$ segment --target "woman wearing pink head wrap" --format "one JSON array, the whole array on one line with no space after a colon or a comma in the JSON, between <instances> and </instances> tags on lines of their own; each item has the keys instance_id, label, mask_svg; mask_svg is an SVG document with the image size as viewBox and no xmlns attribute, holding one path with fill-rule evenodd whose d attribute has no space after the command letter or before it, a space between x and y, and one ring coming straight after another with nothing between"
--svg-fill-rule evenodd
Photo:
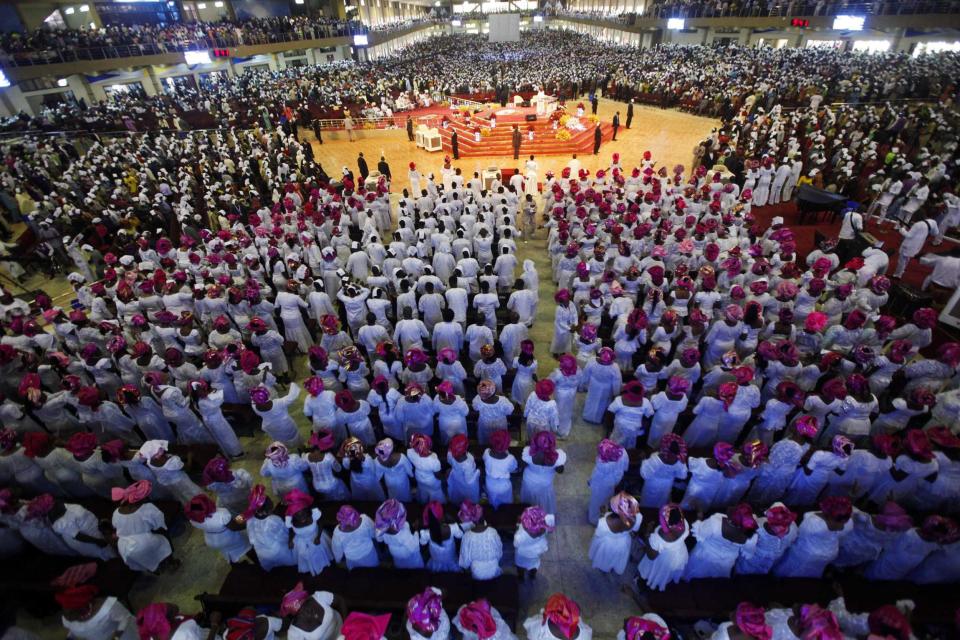
<instances>
[{"instance_id":1,"label":"woman wearing pink head wrap","mask_svg":"<svg viewBox=\"0 0 960 640\"><path fill-rule=\"evenodd\" d=\"M666 586L681 579L688 561L688 552L685 542L690 532L679 504L667 503L660 507L658 514L658 527L650 533L645 542L645 550L638 569L641 578L645 580L650 589L661 591L665 590Z\"/></svg>"},{"instance_id":2,"label":"woman wearing pink head wrap","mask_svg":"<svg viewBox=\"0 0 960 640\"><path fill-rule=\"evenodd\" d=\"M644 481L642 492L639 501L641 506L647 508L657 508L669 501L674 482L687 477L687 445L682 437L673 433L667 433L660 440L658 452L651 455L641 463L640 474Z\"/></svg>"},{"instance_id":3,"label":"woman wearing pink head wrap","mask_svg":"<svg viewBox=\"0 0 960 640\"><path fill-rule=\"evenodd\" d=\"M481 380L477 386L477 396L473 398L472 407L479 414L477 423L478 439L481 444L488 444L491 433L497 430L507 428L507 418L514 412L514 405L509 399L497 393L495 382L488 380Z\"/></svg>"},{"instance_id":4,"label":"woman wearing pink head wrap","mask_svg":"<svg viewBox=\"0 0 960 640\"><path fill-rule=\"evenodd\" d=\"M837 558L841 539L850 533L853 527L853 521L851 517L852 508L849 499L845 497L828 497L820 501L820 511L812 511L805 514L800 525L797 538L774 569L775 575L786 577L797 577L820 578L827 566Z\"/></svg>"},{"instance_id":5,"label":"woman wearing pink head wrap","mask_svg":"<svg viewBox=\"0 0 960 640\"><path fill-rule=\"evenodd\" d=\"M659 447L660 440L667 433L672 431L680 414L686 409L689 401L687 394L690 388L690 383L687 379L677 376L672 376L667 383L667 389L654 395L650 401L653 412L653 418L650 425L647 444L652 447Z\"/></svg>"},{"instance_id":6,"label":"woman wearing pink head wrap","mask_svg":"<svg viewBox=\"0 0 960 640\"><path fill-rule=\"evenodd\" d=\"M724 578L729 577L739 555L751 555L755 549L757 538L755 533L757 525L749 505L741 504L731 508L725 513L716 513L703 520L692 523L691 532L697 541L686 567L685 580L700 578Z\"/></svg>"},{"instance_id":7,"label":"woman wearing pink head wrap","mask_svg":"<svg viewBox=\"0 0 960 640\"><path fill-rule=\"evenodd\" d=\"M523 411L527 427L527 436L529 440L537 431L549 431L557 433L560 425L560 419L556 401L552 397L555 390L555 384L550 378L536 382L535 392L527 396L524 406Z\"/></svg>"},{"instance_id":8,"label":"woman wearing pink head wrap","mask_svg":"<svg viewBox=\"0 0 960 640\"><path fill-rule=\"evenodd\" d=\"M237 530L233 524L233 516L225 509L216 507L212 500L204 493L200 493L195 496L185 505L184 510L193 527L204 533L204 539L207 546L212 549L220 552L228 562L235 563L245 556L252 547L245 531Z\"/></svg>"},{"instance_id":9,"label":"woman wearing pink head wrap","mask_svg":"<svg viewBox=\"0 0 960 640\"><path fill-rule=\"evenodd\" d=\"M705 337L705 344L708 345L702 362L704 368L708 370L719 363L724 353L733 349L744 328L743 321L743 310L740 306L731 304L724 309L724 318L722 322L713 322Z\"/></svg>"},{"instance_id":10,"label":"woman wearing pink head wrap","mask_svg":"<svg viewBox=\"0 0 960 640\"><path fill-rule=\"evenodd\" d=\"M269 390L263 386L256 387L249 391L253 410L261 419L261 426L264 432L273 440L282 442L290 448L296 448L302 445L302 439L296 424L289 414L289 408L299 396L300 388L296 383L292 383L287 394L282 398L272 398Z\"/></svg>"},{"instance_id":11,"label":"woman wearing pink head wrap","mask_svg":"<svg viewBox=\"0 0 960 640\"><path fill-rule=\"evenodd\" d=\"M653 415L653 409L651 403L645 396L644 386L637 380L630 380L623 386L621 395L615 398L606 410L614 415L614 429L610 438L622 446L631 448L636 446L636 438L644 433L643 423L644 419Z\"/></svg>"},{"instance_id":12,"label":"woman wearing pink head wrap","mask_svg":"<svg viewBox=\"0 0 960 640\"><path fill-rule=\"evenodd\" d=\"M474 580L488 580L499 576L501 572L500 565L503 550L501 540L497 531L488 525L484 518L482 506L466 501L460 507L458 514L464 534L460 547L459 564L461 568L470 570L471 575Z\"/></svg>"},{"instance_id":13,"label":"woman wearing pink head wrap","mask_svg":"<svg viewBox=\"0 0 960 640\"><path fill-rule=\"evenodd\" d=\"M759 574L766 575L779 560L796 538L798 529L796 522L798 516L781 503L777 502L766 510L763 517L758 520L757 544L752 554L746 555L741 555L736 564L736 574Z\"/></svg>"},{"instance_id":14,"label":"woman wearing pink head wrap","mask_svg":"<svg viewBox=\"0 0 960 640\"><path fill-rule=\"evenodd\" d=\"M498 611L490 605L486 599L479 599L461 606L452 622L460 632L465 640L514 640L516 637Z\"/></svg>"},{"instance_id":15,"label":"woman wearing pink head wrap","mask_svg":"<svg viewBox=\"0 0 960 640\"><path fill-rule=\"evenodd\" d=\"M345 500L350 497L350 493L344 481L334 474L341 471L341 466L334 456L333 451L336 445L334 433L330 429L321 428L311 433L308 443L310 450L303 458L306 462L311 472L313 489L325 500Z\"/></svg>"},{"instance_id":16,"label":"woman wearing pink head wrap","mask_svg":"<svg viewBox=\"0 0 960 640\"><path fill-rule=\"evenodd\" d=\"M447 492L451 502L456 503L468 500L476 503L480 502L480 472L476 464L473 454L469 452L469 442L466 434L457 434L450 442L447 454L447 461L450 466L451 470L447 480Z\"/></svg>"},{"instance_id":17,"label":"woman wearing pink head wrap","mask_svg":"<svg viewBox=\"0 0 960 640\"><path fill-rule=\"evenodd\" d=\"M210 491L216 494L218 506L226 508L233 516L243 512L248 503L248 495L253 483L249 472L242 468L231 469L230 465L226 458L219 455L211 459L204 467L202 478L202 484Z\"/></svg>"},{"instance_id":18,"label":"woman wearing pink head wrap","mask_svg":"<svg viewBox=\"0 0 960 640\"><path fill-rule=\"evenodd\" d=\"M639 530L642 520L638 500L628 493L622 491L610 498L608 504L610 512L599 518L589 549L589 556L595 569L605 572L613 572L622 575L629 560L629 554L633 532Z\"/></svg>"},{"instance_id":19,"label":"woman wearing pink head wrap","mask_svg":"<svg viewBox=\"0 0 960 640\"><path fill-rule=\"evenodd\" d=\"M429 436L419 433L413 433L410 437L409 446L405 453L413 468L415 478L417 482L417 499L422 505L434 500L444 503L446 499L441 482L437 475L442 468L437 454L432 451L432 440Z\"/></svg>"},{"instance_id":20,"label":"woman wearing pink head wrap","mask_svg":"<svg viewBox=\"0 0 960 640\"><path fill-rule=\"evenodd\" d=\"M360 513L353 507L349 505L342 505L336 516L338 525L334 528L331 538L331 550L335 561L345 561L348 569L352 569L356 567L378 567L379 561L374 543L375 531L373 520L368 516Z\"/></svg>"},{"instance_id":21,"label":"woman wearing pink head wrap","mask_svg":"<svg viewBox=\"0 0 960 640\"><path fill-rule=\"evenodd\" d=\"M152 491L152 486L149 480L142 480L134 483L125 489L115 488L111 491L113 500L119 504L113 514L111 523L117 533L117 549L125 564L134 571L146 571L155 572L162 562L172 555L172 549L167 537L154 532L166 528L165 518L162 512L151 503L144 503Z\"/></svg>"},{"instance_id":22,"label":"woman wearing pink head wrap","mask_svg":"<svg viewBox=\"0 0 960 640\"><path fill-rule=\"evenodd\" d=\"M303 406L303 414L311 420L313 430L327 429L333 431L334 439L338 442L342 441L347 435L345 426L337 420L337 409L335 401L335 391L327 388L322 378L318 376L310 376L304 382L304 387L308 393ZM377 396L374 391L370 397ZM386 428L387 419L384 423Z\"/></svg>"},{"instance_id":23,"label":"woman wearing pink head wrap","mask_svg":"<svg viewBox=\"0 0 960 640\"><path fill-rule=\"evenodd\" d=\"M434 587L429 587L421 593L416 594L408 601L406 609L406 631L412 640L444 640L450 637L450 621L442 605L441 594L440 590Z\"/></svg>"},{"instance_id":24,"label":"woman wearing pink head wrap","mask_svg":"<svg viewBox=\"0 0 960 640\"><path fill-rule=\"evenodd\" d=\"M309 490L303 474L309 468L305 459L298 453L291 454L286 446L280 442L274 442L265 449L265 459L260 470L260 475L271 478L273 491L278 495L283 495L296 488L306 494Z\"/></svg>"},{"instance_id":25,"label":"woman wearing pink head wrap","mask_svg":"<svg viewBox=\"0 0 960 640\"><path fill-rule=\"evenodd\" d=\"M557 431L558 435L565 437L569 434L572 427L573 413L577 392L584 374L580 371L575 357L569 354L564 354L559 357L558 367L548 376L555 384L555 399L559 420Z\"/></svg>"},{"instance_id":26,"label":"woman wearing pink head wrap","mask_svg":"<svg viewBox=\"0 0 960 640\"><path fill-rule=\"evenodd\" d=\"M715 638L731 638L735 636L747 640L772 640L773 636L772 628L767 624L764 609L760 607L747 602L741 602L730 616L730 621L722 623L715 633Z\"/></svg>"},{"instance_id":27,"label":"woman wearing pink head wrap","mask_svg":"<svg viewBox=\"0 0 960 640\"><path fill-rule=\"evenodd\" d=\"M453 438L459 435L467 433L466 417L469 412L469 407L463 398L458 394L454 382L443 376L443 381L437 387L437 392L435 403L441 439L442 443L447 444Z\"/></svg>"},{"instance_id":28,"label":"woman wearing pink head wrap","mask_svg":"<svg viewBox=\"0 0 960 640\"><path fill-rule=\"evenodd\" d=\"M396 500L388 499L376 510L375 521L376 539L387 546L396 567L418 569L424 566L422 556L420 552L420 539L418 535L412 533L404 506Z\"/></svg>"},{"instance_id":29,"label":"woman wearing pink head wrap","mask_svg":"<svg viewBox=\"0 0 960 640\"><path fill-rule=\"evenodd\" d=\"M598 445L595 466L589 482L591 492L587 515L589 523L594 524L600 516L601 508L606 505L629 466L629 457L623 447L610 439L603 439Z\"/></svg>"},{"instance_id":30,"label":"woman wearing pink head wrap","mask_svg":"<svg viewBox=\"0 0 960 640\"><path fill-rule=\"evenodd\" d=\"M541 507L534 506L525 508L521 515L520 521L514 536L515 560L520 578L523 580L527 571L532 579L536 577L536 573L540 566L540 558L548 549L547 533L554 530L554 515L548 515Z\"/></svg>"},{"instance_id":31,"label":"woman wearing pink head wrap","mask_svg":"<svg viewBox=\"0 0 960 640\"><path fill-rule=\"evenodd\" d=\"M606 347L601 349L596 360L588 363L584 370L584 381L587 388L587 393L583 409L583 420L597 425L602 422L603 416L611 402L620 392L622 384L622 375L620 369L616 364L614 352Z\"/></svg>"},{"instance_id":32,"label":"woman wearing pink head wrap","mask_svg":"<svg viewBox=\"0 0 960 640\"><path fill-rule=\"evenodd\" d=\"M863 375L856 373L847 377L846 386L848 393L842 404L830 419L828 426L823 432L822 439L829 439L838 434L842 434L854 439L865 439L870 435L873 418L878 411L879 403L877 399L870 390L868 381Z\"/></svg>"},{"instance_id":33,"label":"woman wearing pink head wrap","mask_svg":"<svg viewBox=\"0 0 960 640\"><path fill-rule=\"evenodd\" d=\"M562 471L567 458L565 452L556 448L556 439L553 433L545 431L540 431L534 435L530 444L523 449L522 458L526 465L523 472L521 488L521 502L540 505L548 513L556 513L556 497L553 485L554 474Z\"/></svg>"},{"instance_id":34,"label":"woman wearing pink head wrap","mask_svg":"<svg viewBox=\"0 0 960 640\"><path fill-rule=\"evenodd\" d=\"M414 473L413 465L408 457L403 452L396 450L394 442L391 438L385 438L376 444L374 451L375 455L374 463L378 478L382 478L386 487L388 497L404 502L413 501L410 480Z\"/></svg>"}]
</instances>

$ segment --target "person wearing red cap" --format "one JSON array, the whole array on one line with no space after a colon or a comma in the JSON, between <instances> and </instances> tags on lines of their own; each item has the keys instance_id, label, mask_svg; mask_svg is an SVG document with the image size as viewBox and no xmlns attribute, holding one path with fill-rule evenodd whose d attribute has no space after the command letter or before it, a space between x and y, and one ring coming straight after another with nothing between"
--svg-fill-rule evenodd
<instances>
[{"instance_id":1,"label":"person wearing red cap","mask_svg":"<svg viewBox=\"0 0 960 640\"><path fill-rule=\"evenodd\" d=\"M799 527L797 538L774 568L773 574L783 577L797 577L820 578L827 566L837 558L841 539L853 530L852 506L848 498L840 497L827 497L820 502L820 510L806 512Z\"/></svg>"},{"instance_id":2,"label":"person wearing red cap","mask_svg":"<svg viewBox=\"0 0 960 640\"><path fill-rule=\"evenodd\" d=\"M443 503L447 502L444 494L442 484L438 475L442 468L437 454L432 451L432 440L430 436L415 432L410 435L406 455L412 466L417 485L417 499L422 505L434 500Z\"/></svg>"},{"instance_id":3,"label":"person wearing red cap","mask_svg":"<svg viewBox=\"0 0 960 640\"><path fill-rule=\"evenodd\" d=\"M527 399L534 390L536 377L538 369L538 363L534 354L535 345L533 341L525 338L519 342L517 349L518 353L511 360L511 367L515 372L514 382L511 387L510 396L513 401L522 407ZM524 336L527 329L524 326Z\"/></svg>"},{"instance_id":4,"label":"person wearing red cap","mask_svg":"<svg viewBox=\"0 0 960 640\"><path fill-rule=\"evenodd\" d=\"M653 453L641 463L640 474L644 481L642 491L639 499L641 507L650 508L657 508L669 501L675 481L686 479L688 474L687 463L687 446L682 437L672 432L664 435L659 444L659 451Z\"/></svg>"},{"instance_id":5,"label":"person wearing red cap","mask_svg":"<svg viewBox=\"0 0 960 640\"><path fill-rule=\"evenodd\" d=\"M673 430L680 415L687 407L689 400L688 393L691 385L688 380L674 375L669 379L665 390L655 394L649 401L653 412L653 417L650 424L647 441L648 446L659 447L660 441L662 437Z\"/></svg>"},{"instance_id":6,"label":"person wearing red cap","mask_svg":"<svg viewBox=\"0 0 960 640\"><path fill-rule=\"evenodd\" d=\"M248 328L251 332L250 343L258 349L262 358L271 364L271 370L273 374L283 379L290 369L288 361L283 349L285 340L278 331L272 329L262 320L258 317L254 317L248 324Z\"/></svg>"},{"instance_id":7,"label":"person wearing red cap","mask_svg":"<svg viewBox=\"0 0 960 640\"><path fill-rule=\"evenodd\" d=\"M443 381L437 387L437 393L434 402L441 442L447 444L458 435L467 435L466 419L470 409L462 396L462 391L457 391L455 382L446 376L439 373L442 363L437 367L438 375ZM455 364L462 366L457 360ZM462 387L462 378L459 382Z\"/></svg>"}]
</instances>

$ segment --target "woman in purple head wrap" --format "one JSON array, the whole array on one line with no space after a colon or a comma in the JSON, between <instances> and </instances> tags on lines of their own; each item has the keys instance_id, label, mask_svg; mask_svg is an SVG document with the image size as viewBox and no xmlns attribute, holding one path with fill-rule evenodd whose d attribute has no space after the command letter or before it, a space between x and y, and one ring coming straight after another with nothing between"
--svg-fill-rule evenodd
<instances>
[{"instance_id":1,"label":"woman in purple head wrap","mask_svg":"<svg viewBox=\"0 0 960 640\"><path fill-rule=\"evenodd\" d=\"M599 517L601 509L615 492L615 488L620 482L629 465L629 458L623 447L608 439L603 439L598 445L595 467L589 481L591 495L588 507L588 522L595 523Z\"/></svg>"},{"instance_id":2,"label":"woman in purple head wrap","mask_svg":"<svg viewBox=\"0 0 960 640\"><path fill-rule=\"evenodd\" d=\"M394 499L388 499L376 510L375 519L376 539L388 547L396 567L401 568L423 568L423 560L420 551L420 543L419 536L411 532L407 517L406 511L402 503Z\"/></svg>"},{"instance_id":3,"label":"woman in purple head wrap","mask_svg":"<svg viewBox=\"0 0 960 640\"><path fill-rule=\"evenodd\" d=\"M352 505L342 505L337 513L337 525L333 531L331 539L331 548L336 561L345 560L348 570L357 567L378 567L379 561L374 542L376 533L374 523L367 515L359 513Z\"/></svg>"},{"instance_id":4,"label":"woman in purple head wrap","mask_svg":"<svg viewBox=\"0 0 960 640\"><path fill-rule=\"evenodd\" d=\"M261 476L271 478L273 491L278 495L284 495L293 489L297 489L305 493L310 492L303 474L308 468L306 461L297 453L291 454L286 445L281 442L273 442L265 450L265 459L260 471Z\"/></svg>"},{"instance_id":5,"label":"woman in purple head wrap","mask_svg":"<svg viewBox=\"0 0 960 640\"><path fill-rule=\"evenodd\" d=\"M866 439L870 435L873 418L879 411L879 402L871 391L867 378L860 374L856 373L847 377L846 384L848 394L842 404L831 418L823 437L830 440L835 434L842 434L854 439Z\"/></svg>"},{"instance_id":6,"label":"woman in purple head wrap","mask_svg":"<svg viewBox=\"0 0 960 640\"><path fill-rule=\"evenodd\" d=\"M535 578L536 573L540 566L540 558L548 549L548 542L546 534L554 529L554 516L546 513L540 506L527 507L522 513L514 536L515 560L520 578L523 579L528 571L531 579Z\"/></svg>"},{"instance_id":7,"label":"woman in purple head wrap","mask_svg":"<svg viewBox=\"0 0 960 640\"><path fill-rule=\"evenodd\" d=\"M670 496L675 481L685 478L688 474L687 465L687 447L683 437L673 433L667 433L660 440L658 452L649 456L641 465L640 472L644 482L639 500L641 507L650 508L657 508L669 501Z\"/></svg>"},{"instance_id":8,"label":"woman in purple head wrap","mask_svg":"<svg viewBox=\"0 0 960 640\"><path fill-rule=\"evenodd\" d=\"M465 500L461 505L458 514L464 534L460 547L459 564L461 568L470 570L471 575L474 580L489 580L499 576L501 572L500 565L503 549L501 540L497 530L489 526L484 518L483 507Z\"/></svg>"},{"instance_id":9,"label":"woman in purple head wrap","mask_svg":"<svg viewBox=\"0 0 960 640\"><path fill-rule=\"evenodd\" d=\"M607 408L616 396L620 394L623 381L620 367L616 365L614 352L606 347L601 349L597 359L588 362L584 368L584 377L586 381L587 393L583 409L583 420L595 424L601 423Z\"/></svg>"},{"instance_id":10,"label":"woman in purple head wrap","mask_svg":"<svg viewBox=\"0 0 960 640\"><path fill-rule=\"evenodd\" d=\"M685 542L690 532L679 504L667 503L660 507L658 514L658 526L648 536L645 541L644 555L639 564L639 573L641 578L646 581L648 588L659 591L665 590L666 586L681 579L688 560L688 552Z\"/></svg>"},{"instance_id":11,"label":"woman in purple head wrap","mask_svg":"<svg viewBox=\"0 0 960 640\"><path fill-rule=\"evenodd\" d=\"M422 592L415 595L408 601L406 609L406 628L411 640L442 640L450 637L450 621L442 606L441 591L434 587L429 587Z\"/></svg>"},{"instance_id":12,"label":"woman in purple head wrap","mask_svg":"<svg viewBox=\"0 0 960 640\"><path fill-rule=\"evenodd\" d=\"M651 422L648 438L648 445L652 447L659 447L660 440L667 433L672 431L680 414L686 409L689 400L687 394L690 388L690 380L677 376L671 376L668 381L666 390L656 394L650 400L653 411L653 418Z\"/></svg>"},{"instance_id":13,"label":"woman in purple head wrap","mask_svg":"<svg viewBox=\"0 0 960 640\"><path fill-rule=\"evenodd\" d=\"M589 550L589 556L595 569L605 572L612 572L622 575L628 562L633 532L639 530L642 520L639 504L635 497L624 491L612 496L608 504L610 512L599 518Z\"/></svg>"},{"instance_id":14,"label":"woman in purple head wrap","mask_svg":"<svg viewBox=\"0 0 960 640\"><path fill-rule=\"evenodd\" d=\"M757 539L756 533L757 524L750 507L746 503L729 508L726 513L720 512L694 523L691 528L691 532L698 542L690 554L685 573L685 579L706 578L722 578L729 577L735 563L740 555L753 553Z\"/></svg>"},{"instance_id":15,"label":"woman in purple head wrap","mask_svg":"<svg viewBox=\"0 0 960 640\"><path fill-rule=\"evenodd\" d=\"M549 513L556 513L556 499L553 483L555 473L562 472L566 459L565 452L556 448L556 439L553 433L546 431L540 431L535 434L529 446L525 447L522 452L522 459L526 464L523 472L521 488L521 502L529 504L536 504L542 507Z\"/></svg>"}]
</instances>

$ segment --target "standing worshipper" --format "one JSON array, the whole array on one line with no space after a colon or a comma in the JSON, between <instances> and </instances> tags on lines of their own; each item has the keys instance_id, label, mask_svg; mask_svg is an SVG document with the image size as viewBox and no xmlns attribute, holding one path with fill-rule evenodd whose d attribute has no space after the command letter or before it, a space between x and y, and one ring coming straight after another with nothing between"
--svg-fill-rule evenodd
<instances>
[{"instance_id":1,"label":"standing worshipper","mask_svg":"<svg viewBox=\"0 0 960 640\"><path fill-rule=\"evenodd\" d=\"M345 560L348 570L357 567L378 567L379 561L374 541L375 533L374 524L370 517L364 514L360 514L355 508L349 505L342 505L338 511L337 516L337 525L334 529L331 541L332 554L337 561Z\"/></svg>"},{"instance_id":2,"label":"standing worshipper","mask_svg":"<svg viewBox=\"0 0 960 640\"><path fill-rule=\"evenodd\" d=\"M602 140L602 134L601 125L597 122L594 132L594 139L593 154L598 156Z\"/></svg>"},{"instance_id":3,"label":"standing worshipper","mask_svg":"<svg viewBox=\"0 0 960 640\"><path fill-rule=\"evenodd\" d=\"M237 563L252 547L244 531L240 530L230 514L226 509L216 507L215 503L204 493L197 493L184 507L184 513L194 527L204 532L205 545L219 552L231 563Z\"/></svg>"},{"instance_id":4,"label":"standing worshipper","mask_svg":"<svg viewBox=\"0 0 960 640\"><path fill-rule=\"evenodd\" d=\"M684 577L687 581L697 578L729 578L732 570L739 556L752 554L755 547L757 538L756 534L757 524L750 506L746 504L740 504L724 513L716 513L704 520L699 520L692 525L691 531L697 542L690 555Z\"/></svg>"},{"instance_id":5,"label":"standing worshipper","mask_svg":"<svg viewBox=\"0 0 960 640\"><path fill-rule=\"evenodd\" d=\"M112 491L112 499L119 504L112 516L111 523L117 535L117 549L124 562L131 570L154 572L173 552L168 538L156 532L167 528L163 513L152 503L143 503L149 496L152 490L152 484L147 480L139 480L125 489L115 487Z\"/></svg>"},{"instance_id":6,"label":"standing worshipper","mask_svg":"<svg viewBox=\"0 0 960 640\"><path fill-rule=\"evenodd\" d=\"M602 439L597 447L597 455L594 469L588 482L591 494L588 509L588 522L595 523L600 516L600 509L608 502L629 466L629 457L623 447L609 439Z\"/></svg>"},{"instance_id":7,"label":"standing worshipper","mask_svg":"<svg viewBox=\"0 0 960 640\"><path fill-rule=\"evenodd\" d=\"M638 573L650 589L663 591L668 584L679 582L682 577L690 555L685 543L689 535L689 529L681 509L678 504L668 503L659 508L657 528L651 531L644 542L644 555L638 566Z\"/></svg>"},{"instance_id":8,"label":"standing worshipper","mask_svg":"<svg viewBox=\"0 0 960 640\"><path fill-rule=\"evenodd\" d=\"M461 568L470 570L471 575L474 580L489 580L497 577L501 574L500 563L503 551L502 542L498 532L486 522L482 506L466 501L461 504L458 514L464 533L460 548L459 563Z\"/></svg>"},{"instance_id":9,"label":"standing worshipper","mask_svg":"<svg viewBox=\"0 0 960 640\"><path fill-rule=\"evenodd\" d=\"M612 121L613 135L612 140L616 142L618 129L620 128L620 113L621 112L617 111L614 116Z\"/></svg>"},{"instance_id":10,"label":"standing worshipper","mask_svg":"<svg viewBox=\"0 0 960 640\"><path fill-rule=\"evenodd\" d=\"M368 165L366 160L364 157L363 152L359 152L357 161L358 171L360 178L360 184L361 186L365 184L366 180L370 173Z\"/></svg>"},{"instance_id":11,"label":"standing worshipper","mask_svg":"<svg viewBox=\"0 0 960 640\"><path fill-rule=\"evenodd\" d=\"M554 530L554 516L546 514L539 506L532 506L526 508L521 514L517 529L514 535L515 561L520 579L524 580L527 574L533 580L540 566L540 558L548 549L547 533Z\"/></svg>"},{"instance_id":12,"label":"standing worshipper","mask_svg":"<svg viewBox=\"0 0 960 640\"><path fill-rule=\"evenodd\" d=\"M853 529L851 501L845 497L826 497L820 503L820 510L805 513L795 541L788 549L772 572L779 577L798 577L821 578L826 567L836 559L839 553L841 539Z\"/></svg>"},{"instance_id":13,"label":"standing worshipper","mask_svg":"<svg viewBox=\"0 0 960 640\"><path fill-rule=\"evenodd\" d=\"M528 640L592 640L592 629L581 619L579 606L561 593L555 593L548 598L545 605L540 611L523 622L523 627L527 634Z\"/></svg>"},{"instance_id":14,"label":"standing worshipper","mask_svg":"<svg viewBox=\"0 0 960 640\"><path fill-rule=\"evenodd\" d=\"M313 505L313 497L295 488L283 496L283 502L286 506L285 515L285 523L289 531L288 546L292 545L299 572L317 576L334 561L330 546L329 536L320 526L321 511Z\"/></svg>"},{"instance_id":15,"label":"standing worshipper","mask_svg":"<svg viewBox=\"0 0 960 640\"><path fill-rule=\"evenodd\" d=\"M454 130L451 136L451 142L452 156L454 160L459 160L459 138L458 133Z\"/></svg>"},{"instance_id":16,"label":"standing worshipper","mask_svg":"<svg viewBox=\"0 0 960 640\"><path fill-rule=\"evenodd\" d=\"M519 129L519 125L514 125L513 130L511 135L512 139L513 158L518 160L522 140L522 136Z\"/></svg>"},{"instance_id":17,"label":"standing worshipper","mask_svg":"<svg viewBox=\"0 0 960 640\"><path fill-rule=\"evenodd\" d=\"M899 250L897 264L892 278L901 278L909 262L921 252L928 238L936 237L939 231L937 223L925 213L924 218L907 227L901 226L898 230L903 237Z\"/></svg>"},{"instance_id":18,"label":"standing worshipper","mask_svg":"<svg viewBox=\"0 0 960 640\"><path fill-rule=\"evenodd\" d=\"M275 512L274 503L267 495L265 485L259 484L254 486L249 495L247 507L237 520L245 523L248 537L256 553L257 558L262 568L267 572L278 566L296 566L293 549L288 543L288 530L282 517Z\"/></svg>"},{"instance_id":19,"label":"standing worshipper","mask_svg":"<svg viewBox=\"0 0 960 640\"><path fill-rule=\"evenodd\" d=\"M490 446L483 451L484 475L484 490L491 505L495 509L502 504L508 504L513 502L513 492L510 474L516 471L518 467L518 463L514 455L509 452L511 438L509 432L505 429L499 429L490 434Z\"/></svg>"},{"instance_id":20,"label":"standing worshipper","mask_svg":"<svg viewBox=\"0 0 960 640\"><path fill-rule=\"evenodd\" d=\"M610 512L600 517L589 549L589 556L595 569L605 572L612 572L622 575L629 560L633 532L639 529L642 519L637 500L631 495L623 491L609 499Z\"/></svg>"},{"instance_id":21,"label":"standing worshipper","mask_svg":"<svg viewBox=\"0 0 960 640\"><path fill-rule=\"evenodd\" d=\"M634 115L634 100L635 99L631 98L627 108L626 119L625 125L626 129L630 129Z\"/></svg>"},{"instance_id":22,"label":"standing worshipper","mask_svg":"<svg viewBox=\"0 0 960 640\"><path fill-rule=\"evenodd\" d=\"M521 502L529 504L538 504L549 514L556 514L556 498L553 482L556 472L562 473L566 458L565 452L556 448L556 439L553 433L546 431L540 431L534 435L530 444L522 450L522 460L526 465L523 471L521 490Z\"/></svg>"}]
</instances>

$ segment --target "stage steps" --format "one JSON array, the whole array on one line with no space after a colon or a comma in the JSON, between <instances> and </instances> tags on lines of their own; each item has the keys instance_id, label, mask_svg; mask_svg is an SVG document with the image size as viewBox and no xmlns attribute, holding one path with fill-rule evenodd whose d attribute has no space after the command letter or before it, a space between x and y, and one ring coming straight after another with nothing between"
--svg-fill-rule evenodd
<instances>
[{"instance_id":1,"label":"stage steps","mask_svg":"<svg viewBox=\"0 0 960 640\"><path fill-rule=\"evenodd\" d=\"M523 139L520 149L521 157L529 155L550 155L593 154L594 134L592 125L584 131L572 132L572 137L567 141L558 140L550 122L546 120L520 123L520 129ZM512 140L513 123L501 123L488 134L482 137L479 143L474 140L473 128L458 122L450 122L446 128L438 127L442 141L442 147L445 153L450 153L452 148L450 140L454 129L458 134L458 146L460 158L513 155ZM607 123L601 123L602 145L612 141L612 126ZM534 126L535 138L532 142L526 139L530 124Z\"/></svg>"}]
</instances>

